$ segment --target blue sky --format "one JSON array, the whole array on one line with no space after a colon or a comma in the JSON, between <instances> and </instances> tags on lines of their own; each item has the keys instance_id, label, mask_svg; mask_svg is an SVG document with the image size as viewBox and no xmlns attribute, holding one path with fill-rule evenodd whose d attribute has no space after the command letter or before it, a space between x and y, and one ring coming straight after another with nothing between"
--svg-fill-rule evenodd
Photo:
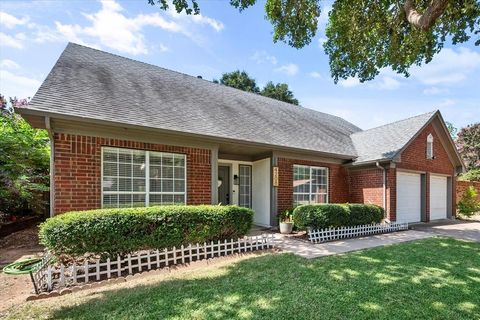
<instances>
[{"instance_id":1,"label":"blue sky","mask_svg":"<svg viewBox=\"0 0 480 320\"><path fill-rule=\"evenodd\" d=\"M353 77L335 85L329 74L328 58L321 47L330 3L324 1L318 34L309 46L299 50L290 47L283 43L272 43L272 26L264 19L263 2L259 0L257 4L241 13L229 6L227 1L202 1L200 5L202 12L201 16L188 16L171 11L165 12L156 7L148 6L147 0L123 1L38 1L30 2L1 0L0 5L0 92L5 95L23 97L33 95L52 67L68 41L79 43L195 76L201 75L206 79L219 78L222 73L237 69L246 70L261 86L269 80L288 83L302 106L341 116L362 128L366 129L439 108L445 119L458 127L480 121L480 48L473 45L473 41L455 46L448 46L427 65L412 68L411 77L405 78L385 69L375 80L361 84Z\"/></svg>"}]
</instances>

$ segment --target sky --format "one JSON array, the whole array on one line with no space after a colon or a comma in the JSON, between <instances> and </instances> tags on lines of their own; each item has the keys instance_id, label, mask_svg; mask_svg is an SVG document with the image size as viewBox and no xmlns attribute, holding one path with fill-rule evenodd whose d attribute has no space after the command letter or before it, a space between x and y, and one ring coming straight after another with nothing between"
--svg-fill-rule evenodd
<instances>
[{"instance_id":1,"label":"sky","mask_svg":"<svg viewBox=\"0 0 480 320\"><path fill-rule=\"evenodd\" d=\"M411 76L406 78L385 68L375 80L361 83L353 77L335 84L330 76L328 60L321 45L325 40L324 31L331 5L324 0L317 35L307 47L295 49L282 42L272 43L272 25L265 19L263 0L240 13L225 1L200 1L201 15L189 16L170 10L166 12L148 4L146 0L124 1L114 0L58 1L10 1L0 0L0 91L4 96L32 97L69 41L89 46L116 54L206 79L220 78L222 73L238 69L247 71L261 87L269 81L287 83L302 106L342 117L363 129L367 129L433 110L439 109L445 119L458 128L480 121L480 47L475 47L472 41L455 46L447 45L429 64L411 68Z\"/></svg>"}]
</instances>

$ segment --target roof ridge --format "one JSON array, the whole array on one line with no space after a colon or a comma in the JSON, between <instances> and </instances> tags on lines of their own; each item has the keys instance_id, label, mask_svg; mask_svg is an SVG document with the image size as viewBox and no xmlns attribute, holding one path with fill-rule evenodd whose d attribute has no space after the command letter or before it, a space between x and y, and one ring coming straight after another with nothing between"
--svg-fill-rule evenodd
<instances>
[{"instance_id":1,"label":"roof ridge","mask_svg":"<svg viewBox=\"0 0 480 320\"><path fill-rule=\"evenodd\" d=\"M423 116L430 114L433 116L433 114L437 113L439 111L438 109L436 110L427 112L413 116L395 121L365 130L357 132L352 133L351 135L366 133L370 131L388 126L398 123L406 121Z\"/></svg>"}]
</instances>

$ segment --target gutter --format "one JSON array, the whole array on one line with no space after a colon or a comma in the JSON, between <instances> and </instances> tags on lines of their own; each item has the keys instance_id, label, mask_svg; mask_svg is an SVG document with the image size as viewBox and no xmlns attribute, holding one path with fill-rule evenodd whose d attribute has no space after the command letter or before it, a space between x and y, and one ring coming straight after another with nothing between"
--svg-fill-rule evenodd
<instances>
[{"instance_id":1,"label":"gutter","mask_svg":"<svg viewBox=\"0 0 480 320\"><path fill-rule=\"evenodd\" d=\"M46 130L47 130L50 141L50 182L49 186L50 206L50 217L54 217L54 201L55 197L54 196L55 185L54 176L55 178L54 171L54 138L49 115L45 117L45 122Z\"/></svg>"},{"instance_id":2,"label":"gutter","mask_svg":"<svg viewBox=\"0 0 480 320\"><path fill-rule=\"evenodd\" d=\"M378 161L375 163L376 167L377 167L383 171L383 197L382 201L383 203L383 207L385 211L385 215L386 213L386 169L382 166L380 165Z\"/></svg>"}]
</instances>

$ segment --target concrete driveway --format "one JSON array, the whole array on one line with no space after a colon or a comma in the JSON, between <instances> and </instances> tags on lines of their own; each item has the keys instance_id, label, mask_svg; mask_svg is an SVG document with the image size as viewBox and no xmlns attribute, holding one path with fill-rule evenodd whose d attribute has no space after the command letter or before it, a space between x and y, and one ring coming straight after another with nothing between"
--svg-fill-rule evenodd
<instances>
[{"instance_id":1,"label":"concrete driveway","mask_svg":"<svg viewBox=\"0 0 480 320\"><path fill-rule=\"evenodd\" d=\"M447 220L438 221L427 223L423 223L411 225L411 229L419 231L429 232L438 235L445 236L474 241L480 242L480 221Z\"/></svg>"}]
</instances>

